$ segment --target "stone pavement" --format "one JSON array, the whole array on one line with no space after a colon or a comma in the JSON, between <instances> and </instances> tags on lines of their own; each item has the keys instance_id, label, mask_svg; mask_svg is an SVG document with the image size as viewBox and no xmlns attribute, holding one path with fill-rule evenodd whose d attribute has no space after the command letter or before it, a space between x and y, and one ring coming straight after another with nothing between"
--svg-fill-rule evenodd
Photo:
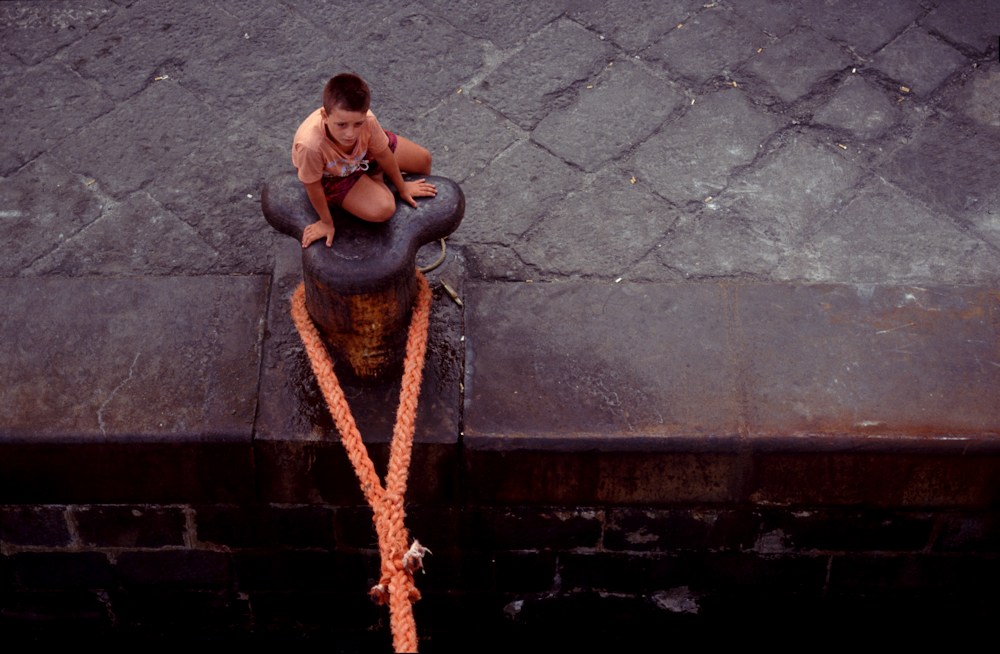
<instances>
[{"instance_id":1,"label":"stone pavement","mask_svg":"<svg viewBox=\"0 0 1000 654\"><path fill-rule=\"evenodd\" d=\"M446 263L428 275L437 291L418 439L429 474L413 480L415 498L447 497L453 491L454 443L466 447L470 493L485 501L787 501L791 496L815 501L935 503L942 481L905 482L872 468L873 486L854 488L858 476L804 469L797 484L771 486L723 457L658 476L650 469L617 470L558 458L507 458L511 451L639 453L740 453L749 449L985 452L987 459L947 473L948 501L994 507L1000 495L1000 184L1000 3L990 0L815 0L538 1L525 3L431 0L350 2L297 0L55 0L0 3L0 80L5 133L0 150L0 442L6 444L1 501L60 501L60 487L81 502L241 497L253 478L200 479L177 492L137 475L95 488L59 477L50 458L25 454L40 444L259 443L257 491L276 502L339 494L309 472L314 462L277 453L281 445L335 438L287 314L288 298L300 274L298 245L270 229L260 213L260 186L290 167L289 142L298 123L318 105L324 80L343 69L359 72L373 87L373 108L383 125L429 147L436 174L459 181L468 200L464 222L449 239ZM385 443L391 430L391 387L353 390L367 437ZM113 464L73 450L59 466L85 461L97 475ZM439 290L442 279L459 289L461 308Z\"/></svg>"}]
</instances>

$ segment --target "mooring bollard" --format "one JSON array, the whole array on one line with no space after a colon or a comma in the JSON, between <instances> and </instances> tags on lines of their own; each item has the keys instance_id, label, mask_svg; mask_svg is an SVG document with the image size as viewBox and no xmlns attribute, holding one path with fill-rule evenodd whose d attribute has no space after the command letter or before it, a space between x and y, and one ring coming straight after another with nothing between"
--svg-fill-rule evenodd
<instances>
[{"instance_id":1,"label":"mooring bollard","mask_svg":"<svg viewBox=\"0 0 1000 654\"><path fill-rule=\"evenodd\" d=\"M437 189L436 197L418 198L416 209L397 200L395 215L385 223L366 223L342 211L334 211L335 236L331 248L321 239L302 250L303 277L307 310L337 359L346 363L354 377L364 381L376 380L398 367L404 356L410 318L417 291L416 253L422 245L447 237L456 229L464 216L465 198L459 186L448 178L425 176ZM262 188L261 199L264 216L272 227L300 242L304 228L318 219L304 188L293 171L267 182Z\"/></svg>"}]
</instances>

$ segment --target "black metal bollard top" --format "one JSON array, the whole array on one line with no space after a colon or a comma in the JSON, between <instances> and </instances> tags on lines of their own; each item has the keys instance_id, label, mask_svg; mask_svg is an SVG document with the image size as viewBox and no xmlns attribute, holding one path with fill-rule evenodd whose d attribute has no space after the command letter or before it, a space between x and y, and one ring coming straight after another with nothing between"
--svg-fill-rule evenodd
<instances>
[{"instance_id":1,"label":"black metal bollard top","mask_svg":"<svg viewBox=\"0 0 1000 654\"><path fill-rule=\"evenodd\" d=\"M318 255L325 251L322 266L324 278L335 279L338 287L348 289L356 285L358 291L370 289L375 280L384 279L415 266L416 252L425 244L445 237L455 231L464 216L465 198L461 188L453 180L432 175L424 177L438 189L434 198L418 198L416 209L397 200L396 212L390 220L383 223L370 223L357 219L342 211L333 211L336 235L329 249L321 239L305 249ZM300 241L304 228L318 219L294 171L265 183L261 195L262 209L266 220L276 230Z\"/></svg>"}]
</instances>

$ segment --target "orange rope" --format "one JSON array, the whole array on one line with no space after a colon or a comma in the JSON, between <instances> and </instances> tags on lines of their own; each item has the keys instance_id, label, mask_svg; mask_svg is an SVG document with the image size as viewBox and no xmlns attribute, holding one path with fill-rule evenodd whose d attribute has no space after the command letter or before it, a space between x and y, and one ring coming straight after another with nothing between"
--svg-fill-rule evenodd
<instances>
[{"instance_id":1,"label":"orange rope","mask_svg":"<svg viewBox=\"0 0 1000 654\"><path fill-rule=\"evenodd\" d=\"M304 284L300 283L293 295L291 313L310 360L312 368L360 483L362 492L373 511L373 519L378 537L381 560L381 579L369 594L380 604L389 604L391 628L395 652L417 652L416 626L411 604L421 597L413 582L413 573L422 567L422 557L429 551L416 540L408 547L409 534L404 524L404 499L411 455L417 405L426 350L431 292L425 277L418 271L419 290L409 329L400 399L393 434L385 486L381 484L334 371L332 360L305 306Z\"/></svg>"}]
</instances>

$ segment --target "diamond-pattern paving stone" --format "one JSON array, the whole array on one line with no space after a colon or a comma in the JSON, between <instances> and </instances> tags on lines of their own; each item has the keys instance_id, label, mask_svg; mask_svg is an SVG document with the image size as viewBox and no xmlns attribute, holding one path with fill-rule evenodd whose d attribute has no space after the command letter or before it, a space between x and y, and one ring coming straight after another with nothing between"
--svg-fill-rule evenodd
<instances>
[{"instance_id":1,"label":"diamond-pattern paving stone","mask_svg":"<svg viewBox=\"0 0 1000 654\"><path fill-rule=\"evenodd\" d=\"M206 244L193 229L157 203L145 193L139 192L127 198L122 204L107 208L104 214L79 233L63 242L58 248L32 265L30 271L37 274L58 274L76 276L89 274L140 275L199 274L209 269L218 255L215 250Z\"/></svg>"},{"instance_id":2,"label":"diamond-pattern paving stone","mask_svg":"<svg viewBox=\"0 0 1000 654\"><path fill-rule=\"evenodd\" d=\"M242 37L238 23L228 14L209 3L194 3L184 6L184 20L178 20L178 8L171 3L154 2L140 4L118 10L113 18L104 21L84 38L70 46L59 55L85 78L100 84L101 88L116 101L121 102L137 94L158 76L168 75L175 81L183 82L183 72L188 63L216 59L220 49L220 33L230 34L233 41Z\"/></svg>"},{"instance_id":3,"label":"diamond-pattern paving stone","mask_svg":"<svg viewBox=\"0 0 1000 654\"><path fill-rule=\"evenodd\" d=\"M80 39L96 26L113 16L118 9L117 5L109 0L90 0L83 8L80 2L71 0L48 0L44 2L5 2L0 5L0 43L2 48L29 65L37 64L68 45Z\"/></svg>"},{"instance_id":4,"label":"diamond-pattern paving stone","mask_svg":"<svg viewBox=\"0 0 1000 654\"><path fill-rule=\"evenodd\" d=\"M752 277L765 278L788 254L788 247L751 228L749 224L739 216L729 212L706 209L695 215L682 218L655 250L651 256L662 265L678 271L688 278Z\"/></svg>"},{"instance_id":5,"label":"diamond-pattern paving stone","mask_svg":"<svg viewBox=\"0 0 1000 654\"><path fill-rule=\"evenodd\" d=\"M432 173L461 182L484 168L501 152L507 148L519 138L521 130L501 117L484 105L471 99L465 94L456 94L451 95L427 115L420 117L413 117L398 128L401 134L427 148L433 156Z\"/></svg>"},{"instance_id":6,"label":"diamond-pattern paving stone","mask_svg":"<svg viewBox=\"0 0 1000 654\"><path fill-rule=\"evenodd\" d=\"M702 8L705 0L682 0L670 2L659 0L604 0L600 2L577 2L569 3L567 14L574 19L587 26L631 52L639 51Z\"/></svg>"},{"instance_id":7,"label":"diamond-pattern paving stone","mask_svg":"<svg viewBox=\"0 0 1000 654\"><path fill-rule=\"evenodd\" d=\"M725 89L696 99L683 117L666 125L639 147L632 160L639 178L648 182L655 192L674 202L700 201L724 188L733 169L751 163L760 151L760 145L781 126L781 120L751 106L742 92L736 89Z\"/></svg>"},{"instance_id":8,"label":"diamond-pattern paving stone","mask_svg":"<svg viewBox=\"0 0 1000 654\"><path fill-rule=\"evenodd\" d=\"M386 20L399 9L402 3L397 0L366 0L363 10L352 0L286 0L281 3L265 2L266 5L278 5L278 11L271 11L271 7L267 6L267 12L272 15L276 15L285 10L282 5L288 5L296 12L315 26L331 41L348 41L358 34L367 35L373 31L373 26Z\"/></svg>"},{"instance_id":9,"label":"diamond-pattern paving stone","mask_svg":"<svg viewBox=\"0 0 1000 654\"><path fill-rule=\"evenodd\" d=\"M996 47L1000 28L1000 4L994 0L950 0L932 11L922 22L923 26L931 30L939 32L951 41L966 45L984 53L992 47Z\"/></svg>"},{"instance_id":10,"label":"diamond-pattern paving stone","mask_svg":"<svg viewBox=\"0 0 1000 654\"><path fill-rule=\"evenodd\" d=\"M746 69L770 84L782 101L791 103L808 93L817 83L843 69L851 63L851 58L844 50L821 35L809 29L798 29L785 37L751 60Z\"/></svg>"},{"instance_id":11,"label":"diamond-pattern paving stone","mask_svg":"<svg viewBox=\"0 0 1000 654\"><path fill-rule=\"evenodd\" d=\"M352 39L340 37L344 11L334 21L328 20L320 27L280 3L263 3L258 14L243 20L238 28L217 39L214 47L184 60L178 69L165 71L174 79L220 113L231 114L234 120L254 120L266 133L287 134L289 140L301 121L321 103L323 86L330 77L340 72L341 63L353 56L360 35L352 34ZM228 3L222 6L228 12L237 5L246 12L244 3ZM252 67L236 66L231 62L248 60L256 62ZM261 102L263 88L267 90L267 96L280 101ZM379 103L377 95L373 100L377 112ZM320 13L314 7L310 14Z\"/></svg>"},{"instance_id":12,"label":"diamond-pattern paving stone","mask_svg":"<svg viewBox=\"0 0 1000 654\"><path fill-rule=\"evenodd\" d=\"M524 47L485 78L473 92L474 96L485 102L525 129L530 129L552 110L571 103L574 97L567 92L576 83L591 78L603 69L613 57L613 50L610 44L569 20L561 19L544 28L528 39Z\"/></svg>"},{"instance_id":13,"label":"diamond-pattern paving stone","mask_svg":"<svg viewBox=\"0 0 1000 654\"><path fill-rule=\"evenodd\" d=\"M799 12L799 4L792 0L741 0L730 7L739 15L755 24L769 35L780 37L789 32L798 24L801 19Z\"/></svg>"},{"instance_id":14,"label":"diamond-pattern paving stone","mask_svg":"<svg viewBox=\"0 0 1000 654\"><path fill-rule=\"evenodd\" d=\"M946 119L931 120L914 140L897 151L884 168L886 176L903 189L931 205L970 222L996 245L1000 246L1000 187L996 182L997 172L1000 168L1000 137L990 128L959 124Z\"/></svg>"},{"instance_id":15,"label":"diamond-pattern paving stone","mask_svg":"<svg viewBox=\"0 0 1000 654\"><path fill-rule=\"evenodd\" d=\"M590 185L550 208L541 222L514 245L523 260L548 275L572 275L577 274L608 277L618 276L645 254L651 242L656 242L676 220L676 210L632 183L624 176L601 175Z\"/></svg>"},{"instance_id":16,"label":"diamond-pattern paving stone","mask_svg":"<svg viewBox=\"0 0 1000 654\"><path fill-rule=\"evenodd\" d=\"M1000 122L1000 62L992 62L980 66L968 76L963 88L949 104L950 107L962 113L969 119L984 126L994 128L994 133L999 134Z\"/></svg>"},{"instance_id":17,"label":"diamond-pattern paving stone","mask_svg":"<svg viewBox=\"0 0 1000 654\"><path fill-rule=\"evenodd\" d=\"M826 213L840 204L862 175L862 170L829 149L815 142L807 134L792 134L791 141L766 163L757 166L744 177L730 185L720 196L720 202L731 207L751 221L755 228L781 240L793 239Z\"/></svg>"},{"instance_id":18,"label":"diamond-pattern paving stone","mask_svg":"<svg viewBox=\"0 0 1000 654\"><path fill-rule=\"evenodd\" d=\"M728 77L743 62L755 55L757 50L770 44L771 38L762 31L719 6L714 6L690 17L644 51L642 57L656 62L668 70L680 74L696 83L702 83L715 76Z\"/></svg>"},{"instance_id":19,"label":"diamond-pattern paving stone","mask_svg":"<svg viewBox=\"0 0 1000 654\"><path fill-rule=\"evenodd\" d=\"M874 139L899 121L900 112L896 105L887 97L883 91L856 75L851 75L837 90L827 104L819 109L814 116L814 122L846 130L859 139Z\"/></svg>"},{"instance_id":20,"label":"diamond-pattern paving stone","mask_svg":"<svg viewBox=\"0 0 1000 654\"><path fill-rule=\"evenodd\" d=\"M483 2L479 0L421 0L423 4L453 25L461 32L480 39L488 39L501 48L510 48L563 13L566 7L565 0L538 0L528 3Z\"/></svg>"},{"instance_id":21,"label":"diamond-pattern paving stone","mask_svg":"<svg viewBox=\"0 0 1000 654\"><path fill-rule=\"evenodd\" d=\"M581 92L576 102L567 108L554 111L541 121L532 134L534 140L555 154L589 171L598 170L605 162L619 157L636 143L640 143L661 124L684 99L682 93L670 84L651 75L631 61L614 62L601 78ZM650 108L650 111L632 111L627 108L632 103Z\"/></svg>"},{"instance_id":22,"label":"diamond-pattern paving stone","mask_svg":"<svg viewBox=\"0 0 1000 654\"><path fill-rule=\"evenodd\" d=\"M102 202L85 180L51 163L50 158L42 157L8 177L0 177L0 227L4 236L0 241L0 276L13 276L39 258L44 256L102 215Z\"/></svg>"},{"instance_id":23,"label":"diamond-pattern paving stone","mask_svg":"<svg viewBox=\"0 0 1000 654\"><path fill-rule=\"evenodd\" d=\"M184 161L163 170L161 176L147 186L148 192L167 209L196 230L199 236L218 253L211 272L264 272L270 270L273 238L277 235L263 218L260 208L260 191L264 181L278 173L293 170L291 159L292 132L280 135L274 131L260 132L250 121L233 121L229 126L205 139ZM239 169L239 176L229 173Z\"/></svg>"},{"instance_id":24,"label":"diamond-pattern paving stone","mask_svg":"<svg viewBox=\"0 0 1000 654\"><path fill-rule=\"evenodd\" d=\"M523 141L496 157L489 166L468 180L462 187L466 198L466 211L461 227L452 237L457 241L508 243L527 231L542 216L546 215L554 205L566 196L566 191L582 184L581 173L530 142Z\"/></svg>"},{"instance_id":25,"label":"diamond-pattern paving stone","mask_svg":"<svg viewBox=\"0 0 1000 654\"><path fill-rule=\"evenodd\" d=\"M921 30L910 30L877 53L873 62L874 66L907 87L913 92L925 96L930 94L951 74L967 63L965 57L955 49Z\"/></svg>"},{"instance_id":26,"label":"diamond-pattern paving stone","mask_svg":"<svg viewBox=\"0 0 1000 654\"><path fill-rule=\"evenodd\" d=\"M17 69L0 77L4 114L4 137L0 147L0 174L12 172L85 125L112 109L113 104L99 89L60 63L47 62L35 67Z\"/></svg>"},{"instance_id":27,"label":"diamond-pattern paving stone","mask_svg":"<svg viewBox=\"0 0 1000 654\"><path fill-rule=\"evenodd\" d=\"M356 72L371 85L373 96L377 93L380 99L374 109L377 115L393 116L428 111L440 102L443 97L454 92L480 69L483 63L483 52L475 41L436 16L422 11L415 5L378 23L351 51L349 59Z\"/></svg>"},{"instance_id":28,"label":"diamond-pattern paving stone","mask_svg":"<svg viewBox=\"0 0 1000 654\"><path fill-rule=\"evenodd\" d=\"M165 169L186 164L185 159L203 140L205 134L214 134L224 129L225 121L215 112L175 82L168 80L155 84L74 133L51 150L51 154L80 173L96 179L102 190L119 199L161 177Z\"/></svg>"},{"instance_id":29,"label":"diamond-pattern paving stone","mask_svg":"<svg viewBox=\"0 0 1000 654\"><path fill-rule=\"evenodd\" d=\"M982 240L960 229L944 214L931 211L885 182L879 180L874 186L863 191L842 210L825 221L804 247L792 250L774 273L778 277L820 282L916 284L944 283L959 284L995 282L1000 276L1000 253Z\"/></svg>"},{"instance_id":30,"label":"diamond-pattern paving stone","mask_svg":"<svg viewBox=\"0 0 1000 654\"><path fill-rule=\"evenodd\" d=\"M824 0L820 2L799 3L799 9L807 24L830 39L843 43L859 54L868 54L883 46L908 25L918 18L924 9L920 0L880 0L874 3L867 0Z\"/></svg>"}]
</instances>

